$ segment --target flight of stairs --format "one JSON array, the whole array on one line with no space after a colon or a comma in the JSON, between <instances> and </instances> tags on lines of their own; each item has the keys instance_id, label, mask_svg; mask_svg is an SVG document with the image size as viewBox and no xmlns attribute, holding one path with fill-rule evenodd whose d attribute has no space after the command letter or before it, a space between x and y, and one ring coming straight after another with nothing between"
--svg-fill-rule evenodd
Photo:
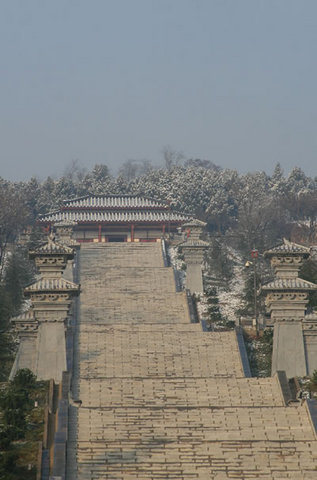
<instances>
[{"instance_id":1,"label":"flight of stairs","mask_svg":"<svg viewBox=\"0 0 317 480\"><path fill-rule=\"evenodd\" d=\"M185 293L176 293L172 269L164 268L159 244L123 244L90 244L82 246L80 256L80 279L82 290L80 301L80 317L77 329L74 375L74 395L82 400L81 408L70 407L67 480L174 480L273 479L316 479L317 441L304 404L286 407L277 378L245 378L242 366L235 332L203 333L199 324L190 324Z\"/></svg>"}]
</instances>

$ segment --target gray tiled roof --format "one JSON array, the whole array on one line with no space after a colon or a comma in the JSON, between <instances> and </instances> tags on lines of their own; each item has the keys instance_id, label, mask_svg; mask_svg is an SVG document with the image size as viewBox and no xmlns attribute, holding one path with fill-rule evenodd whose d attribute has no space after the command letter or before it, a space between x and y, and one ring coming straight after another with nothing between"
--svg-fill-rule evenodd
<instances>
[{"instance_id":1,"label":"gray tiled roof","mask_svg":"<svg viewBox=\"0 0 317 480\"><path fill-rule=\"evenodd\" d=\"M186 228L187 227L199 227L203 228L206 227L207 223L197 219L193 218L191 218L191 219L182 225L182 227Z\"/></svg>"},{"instance_id":2,"label":"gray tiled roof","mask_svg":"<svg viewBox=\"0 0 317 480\"><path fill-rule=\"evenodd\" d=\"M265 256L271 256L277 254L287 254L285 255L302 254L309 255L310 249L307 247L290 242L286 240L285 239L283 244L272 248L273 249L270 249L265 252Z\"/></svg>"},{"instance_id":3,"label":"gray tiled roof","mask_svg":"<svg viewBox=\"0 0 317 480\"><path fill-rule=\"evenodd\" d=\"M39 217L39 223L58 223L63 222L75 224L78 223L93 223L97 222L112 223L137 223L156 222L160 223L169 221L180 223L193 219L191 215L171 211L170 207L168 203L137 195L93 195L64 201L63 205L60 210L48 213Z\"/></svg>"},{"instance_id":4,"label":"gray tiled roof","mask_svg":"<svg viewBox=\"0 0 317 480\"><path fill-rule=\"evenodd\" d=\"M311 290L309 291L317 290L317 285L299 278L295 278L285 279L280 278L261 286L262 291L263 290Z\"/></svg>"},{"instance_id":5,"label":"gray tiled roof","mask_svg":"<svg viewBox=\"0 0 317 480\"><path fill-rule=\"evenodd\" d=\"M79 285L67 280L62 277L58 278L42 278L30 285L24 289L25 294L36 292L49 292L53 291L57 292L66 291L79 291Z\"/></svg>"},{"instance_id":6,"label":"gray tiled roof","mask_svg":"<svg viewBox=\"0 0 317 480\"><path fill-rule=\"evenodd\" d=\"M35 249L35 250L30 252L30 256L37 256L42 254L45 255L60 255L60 254L72 256L74 252L73 253L73 249L65 245L60 244L56 242L51 238L49 236L48 241L48 242Z\"/></svg>"},{"instance_id":7,"label":"gray tiled roof","mask_svg":"<svg viewBox=\"0 0 317 480\"><path fill-rule=\"evenodd\" d=\"M141 196L135 195L99 195L89 196L90 195L82 197L68 200L64 200L64 207L72 208L79 208L92 207L96 208L100 207L109 208L122 208L157 207L166 209L170 208L168 204L149 198Z\"/></svg>"},{"instance_id":8,"label":"gray tiled roof","mask_svg":"<svg viewBox=\"0 0 317 480\"><path fill-rule=\"evenodd\" d=\"M188 215L165 211L145 210L123 210L119 211L111 210L83 210L73 211L57 211L44 215L39 218L39 222L42 223L50 222L52 223L64 221L70 221L78 223L100 222L113 223L154 222L166 222L171 221L178 222L182 222L188 219Z\"/></svg>"}]
</instances>

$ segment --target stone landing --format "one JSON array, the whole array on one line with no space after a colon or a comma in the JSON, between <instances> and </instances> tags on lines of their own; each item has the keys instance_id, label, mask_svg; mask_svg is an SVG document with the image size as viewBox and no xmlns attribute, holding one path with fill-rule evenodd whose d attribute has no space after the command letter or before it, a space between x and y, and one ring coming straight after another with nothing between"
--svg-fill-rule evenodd
<instances>
[{"instance_id":1,"label":"stone landing","mask_svg":"<svg viewBox=\"0 0 317 480\"><path fill-rule=\"evenodd\" d=\"M275 479L316 479L317 441L305 405L285 406L277 378L244 378L235 332L215 333L204 333L198 324L190 324L184 293L176 293L172 273L163 266L159 244L83 245L80 258L81 312L77 333L74 379L74 395L83 400L80 408L71 407L68 452L67 480L173 480Z\"/></svg>"}]
</instances>

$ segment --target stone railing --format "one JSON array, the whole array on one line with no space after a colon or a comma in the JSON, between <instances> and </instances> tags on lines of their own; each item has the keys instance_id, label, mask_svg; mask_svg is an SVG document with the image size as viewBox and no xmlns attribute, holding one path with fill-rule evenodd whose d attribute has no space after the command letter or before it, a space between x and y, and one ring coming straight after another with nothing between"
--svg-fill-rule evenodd
<instances>
[{"instance_id":1,"label":"stone railing","mask_svg":"<svg viewBox=\"0 0 317 480\"><path fill-rule=\"evenodd\" d=\"M192 296L190 292L190 290L186 289L186 296L189 313L191 323L199 323L198 315L196 306L195 301Z\"/></svg>"},{"instance_id":2,"label":"stone railing","mask_svg":"<svg viewBox=\"0 0 317 480\"><path fill-rule=\"evenodd\" d=\"M74 298L72 306L72 314L70 315L66 332L66 350L67 370L62 373L62 380L59 385L55 384L53 380L50 381L49 390L48 406L45 413L45 423L40 466L38 469L41 473L37 480L65 480L66 472L67 450L69 402L71 387L73 367L74 343L75 323L76 323L78 308L78 298ZM78 266L79 256L77 253L76 258L76 267L73 272L74 280L78 281Z\"/></svg>"},{"instance_id":3,"label":"stone railing","mask_svg":"<svg viewBox=\"0 0 317 480\"><path fill-rule=\"evenodd\" d=\"M161 242L162 255L165 268L170 266L170 262L167 251L166 242L164 238L163 238Z\"/></svg>"},{"instance_id":4,"label":"stone railing","mask_svg":"<svg viewBox=\"0 0 317 480\"><path fill-rule=\"evenodd\" d=\"M183 288L179 273L177 269L176 269L174 265L172 265L167 251L167 244L165 240L166 239L162 239L161 245L162 247L162 255L165 268L166 267L172 267L173 269L174 277L176 292L180 292L183 291Z\"/></svg>"},{"instance_id":5,"label":"stone railing","mask_svg":"<svg viewBox=\"0 0 317 480\"><path fill-rule=\"evenodd\" d=\"M246 349L243 335L243 331L241 327L236 327L236 335L240 356L241 361L245 377L252 377L250 366Z\"/></svg>"},{"instance_id":6,"label":"stone railing","mask_svg":"<svg viewBox=\"0 0 317 480\"><path fill-rule=\"evenodd\" d=\"M56 428L53 445L53 458L52 475L48 478L51 480L65 480L66 474L66 457L67 449L68 427L69 392L70 390L70 372L63 372L63 378L59 390L59 396L58 405L56 413Z\"/></svg>"},{"instance_id":7,"label":"stone railing","mask_svg":"<svg viewBox=\"0 0 317 480\"><path fill-rule=\"evenodd\" d=\"M315 399L308 399L306 403L310 419L312 425L314 429L316 438L317 438L317 400Z\"/></svg>"}]
</instances>

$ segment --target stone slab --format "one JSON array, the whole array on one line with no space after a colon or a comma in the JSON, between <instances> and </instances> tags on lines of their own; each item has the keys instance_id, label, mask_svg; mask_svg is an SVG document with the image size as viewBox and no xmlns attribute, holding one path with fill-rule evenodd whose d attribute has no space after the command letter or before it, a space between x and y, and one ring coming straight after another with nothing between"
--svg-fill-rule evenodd
<instances>
[{"instance_id":1,"label":"stone slab","mask_svg":"<svg viewBox=\"0 0 317 480\"><path fill-rule=\"evenodd\" d=\"M37 343L36 337L22 337L20 342L13 366L11 370L9 379L12 380L19 369L27 368L34 372L36 363L36 353Z\"/></svg>"},{"instance_id":2,"label":"stone slab","mask_svg":"<svg viewBox=\"0 0 317 480\"><path fill-rule=\"evenodd\" d=\"M66 356L65 333L64 325L61 323L53 323L50 322L46 323L41 323L38 332L38 345L37 349L36 372L37 378L40 380L48 380L53 378L57 383L61 381L62 377L62 373L66 368Z\"/></svg>"},{"instance_id":3,"label":"stone slab","mask_svg":"<svg viewBox=\"0 0 317 480\"><path fill-rule=\"evenodd\" d=\"M306 366L304 345L302 329L302 325L300 321L295 321L293 322L276 322L274 326L273 346L272 363L272 375L274 375L277 371L284 370L288 378L292 378L296 376L306 376Z\"/></svg>"}]
</instances>

